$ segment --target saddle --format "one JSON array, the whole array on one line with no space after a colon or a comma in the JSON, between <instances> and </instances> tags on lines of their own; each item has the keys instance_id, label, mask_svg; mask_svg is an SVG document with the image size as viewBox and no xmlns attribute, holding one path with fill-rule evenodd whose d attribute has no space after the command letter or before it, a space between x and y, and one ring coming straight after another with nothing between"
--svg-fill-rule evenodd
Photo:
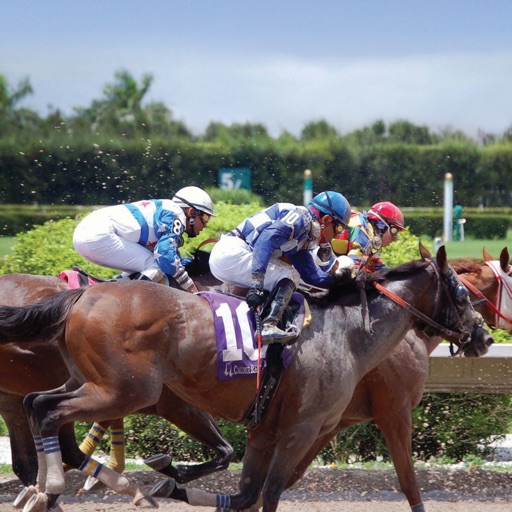
<instances>
[{"instance_id":1,"label":"saddle","mask_svg":"<svg viewBox=\"0 0 512 512\"><path fill-rule=\"evenodd\" d=\"M67 282L69 290L70 289L80 288L79 287L92 285L101 282L107 282L108 280L100 278L95 277L89 274L83 270L76 266L72 266L72 270L66 270L61 272L58 277L62 279Z\"/></svg>"}]
</instances>

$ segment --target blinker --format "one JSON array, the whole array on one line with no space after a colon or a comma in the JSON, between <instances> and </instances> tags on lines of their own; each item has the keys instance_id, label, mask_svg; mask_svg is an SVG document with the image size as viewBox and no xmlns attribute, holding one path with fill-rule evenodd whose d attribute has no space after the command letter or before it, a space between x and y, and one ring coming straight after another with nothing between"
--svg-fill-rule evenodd
<instances>
[{"instance_id":1,"label":"blinker","mask_svg":"<svg viewBox=\"0 0 512 512\"><path fill-rule=\"evenodd\" d=\"M462 285L458 285L455 290L454 297L455 300L460 304L464 302L467 298L468 294L466 288Z\"/></svg>"}]
</instances>

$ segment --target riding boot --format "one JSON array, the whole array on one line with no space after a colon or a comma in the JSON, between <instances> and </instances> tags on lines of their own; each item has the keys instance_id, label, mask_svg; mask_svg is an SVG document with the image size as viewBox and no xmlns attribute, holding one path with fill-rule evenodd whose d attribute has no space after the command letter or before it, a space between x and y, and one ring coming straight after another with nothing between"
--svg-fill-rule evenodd
<instances>
[{"instance_id":1,"label":"riding boot","mask_svg":"<svg viewBox=\"0 0 512 512\"><path fill-rule=\"evenodd\" d=\"M296 328L285 331L279 328L277 325L283 314L290 300L292 295L296 288L294 282L289 279L282 279L277 285L277 290L271 303L269 316L264 321L262 331L262 344L267 345L273 343L287 343L298 336L299 332Z\"/></svg>"}]
</instances>

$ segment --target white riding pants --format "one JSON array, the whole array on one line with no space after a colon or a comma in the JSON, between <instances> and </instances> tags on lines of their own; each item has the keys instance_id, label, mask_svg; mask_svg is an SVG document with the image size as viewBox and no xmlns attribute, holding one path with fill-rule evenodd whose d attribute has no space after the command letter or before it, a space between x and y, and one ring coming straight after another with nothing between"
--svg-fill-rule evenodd
<instances>
[{"instance_id":1,"label":"white riding pants","mask_svg":"<svg viewBox=\"0 0 512 512\"><path fill-rule=\"evenodd\" d=\"M163 275L152 252L135 242L128 240L116 232L116 222L107 215L105 211L97 210L86 216L77 226L73 235L73 246L80 255L92 262L99 265L128 272L142 272L154 281L156 274ZM125 222L136 222L127 208Z\"/></svg>"},{"instance_id":2,"label":"white riding pants","mask_svg":"<svg viewBox=\"0 0 512 512\"><path fill-rule=\"evenodd\" d=\"M220 239L214 246L212 250L209 262L211 271L216 278L227 284L248 287L252 286L252 271L253 253L249 245L240 238L235 236L222 235ZM268 265L264 281L264 290L271 291L278 282L286 278L292 280L297 287L300 281L300 276L296 269L291 265L280 260L276 257L272 256Z\"/></svg>"}]
</instances>

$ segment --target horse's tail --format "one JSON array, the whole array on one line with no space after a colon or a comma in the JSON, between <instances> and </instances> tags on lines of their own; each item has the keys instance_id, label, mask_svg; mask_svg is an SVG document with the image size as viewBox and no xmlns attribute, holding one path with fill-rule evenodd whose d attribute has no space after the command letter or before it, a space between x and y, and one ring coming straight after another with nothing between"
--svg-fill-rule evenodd
<instances>
[{"instance_id":1,"label":"horse's tail","mask_svg":"<svg viewBox=\"0 0 512 512\"><path fill-rule=\"evenodd\" d=\"M65 290L40 301L34 304L17 307L7 306L0 306L0 343L31 341L45 341L53 339L63 334L67 318L72 307L81 296L87 288L80 288L72 290Z\"/></svg>"}]
</instances>

